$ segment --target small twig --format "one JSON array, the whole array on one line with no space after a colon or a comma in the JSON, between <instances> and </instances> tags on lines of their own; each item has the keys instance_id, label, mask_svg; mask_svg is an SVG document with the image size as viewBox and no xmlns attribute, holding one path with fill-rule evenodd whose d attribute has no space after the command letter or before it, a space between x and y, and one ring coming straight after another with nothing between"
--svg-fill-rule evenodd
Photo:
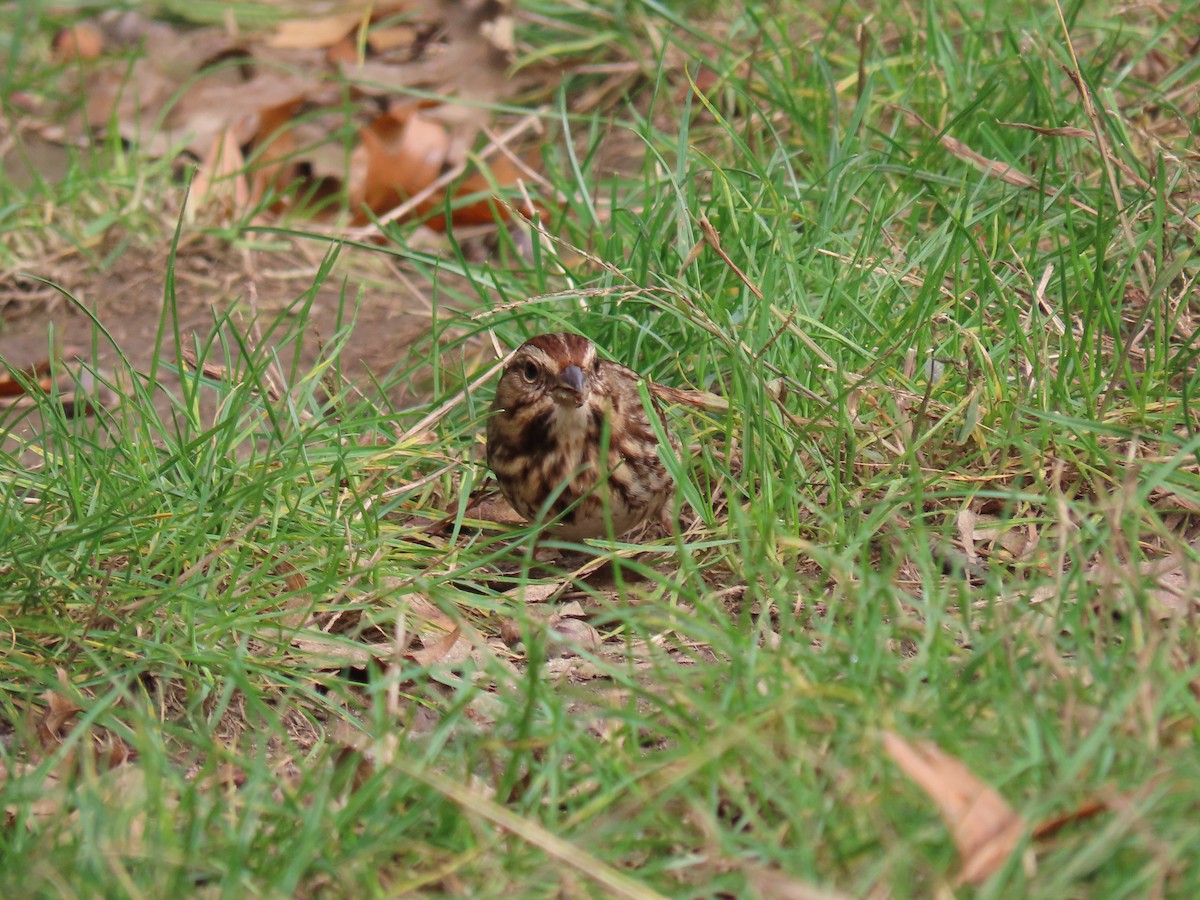
<instances>
[{"instance_id":1,"label":"small twig","mask_svg":"<svg viewBox=\"0 0 1200 900\"><path fill-rule=\"evenodd\" d=\"M865 88L867 76L867 66L866 62L871 36L868 26L874 16L870 13L856 27L856 40L858 48L858 60L856 90L856 102L861 100Z\"/></svg>"},{"instance_id":2,"label":"small twig","mask_svg":"<svg viewBox=\"0 0 1200 900\"><path fill-rule=\"evenodd\" d=\"M493 147L517 169L522 173L529 182L539 184L547 194L555 197L559 203L564 203L568 200L567 196L560 191L544 176L531 167L528 163L510 149L503 135L499 136L495 135L492 130L484 126L481 130L489 141L488 147ZM526 196L526 201L530 202Z\"/></svg>"},{"instance_id":3,"label":"small twig","mask_svg":"<svg viewBox=\"0 0 1200 900\"><path fill-rule=\"evenodd\" d=\"M722 260L754 295L760 300L764 299L763 293L733 261L722 247L719 234L709 221L706 216L701 215L698 221L704 240L718 255Z\"/></svg>"},{"instance_id":4,"label":"small twig","mask_svg":"<svg viewBox=\"0 0 1200 900\"><path fill-rule=\"evenodd\" d=\"M938 136L938 143L946 150L956 157L968 163L988 177L996 178L1016 187L1042 192L1040 186L1036 180L1013 165L988 158L977 152L964 143L934 127L913 111L900 107L895 107L904 115ZM1092 216L1098 216L1097 210L1072 197L1068 202Z\"/></svg>"},{"instance_id":5,"label":"small twig","mask_svg":"<svg viewBox=\"0 0 1200 900\"><path fill-rule=\"evenodd\" d=\"M1059 336L1065 335L1066 327L1061 318L1054 312L1046 298L1045 292L1054 271L1054 265L1048 264L1034 290L1033 299L1044 314L1048 315L1051 326Z\"/></svg>"}]
</instances>

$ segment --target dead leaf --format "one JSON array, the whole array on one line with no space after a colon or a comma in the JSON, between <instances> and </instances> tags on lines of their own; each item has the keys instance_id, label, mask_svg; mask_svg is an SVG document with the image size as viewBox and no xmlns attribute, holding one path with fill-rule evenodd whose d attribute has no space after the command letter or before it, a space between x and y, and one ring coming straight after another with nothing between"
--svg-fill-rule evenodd
<instances>
[{"instance_id":1,"label":"dead leaf","mask_svg":"<svg viewBox=\"0 0 1200 900\"><path fill-rule=\"evenodd\" d=\"M1002 559L1025 560L1037 547L1040 535L1032 523L1017 524L995 515L977 513L965 505L956 516L956 524L966 557L973 566L980 562L976 545L981 542L989 555ZM1003 550L1005 554L1000 554L997 550Z\"/></svg>"},{"instance_id":2,"label":"dead leaf","mask_svg":"<svg viewBox=\"0 0 1200 900\"><path fill-rule=\"evenodd\" d=\"M409 47L415 42L418 32L414 26L407 24L396 24L387 26L374 27L369 30L366 42L369 49L373 52L379 54L401 48Z\"/></svg>"},{"instance_id":3,"label":"dead leaf","mask_svg":"<svg viewBox=\"0 0 1200 900\"><path fill-rule=\"evenodd\" d=\"M1134 569L1115 565L1103 559L1089 566L1086 575L1087 582L1102 588L1141 591L1154 607L1161 620L1188 614L1199 608L1194 584L1200 583L1200 568L1181 551L1161 558L1144 561Z\"/></svg>"},{"instance_id":4,"label":"dead leaf","mask_svg":"<svg viewBox=\"0 0 1200 900\"><path fill-rule=\"evenodd\" d=\"M1038 185L1036 181L1012 165L987 158L973 150L969 146L947 134L940 134L938 140L939 144L954 156L970 164L988 176L998 178L1009 184L1024 188L1034 188ZM902 109L905 116L935 134L939 134L937 129L911 110Z\"/></svg>"},{"instance_id":5,"label":"dead leaf","mask_svg":"<svg viewBox=\"0 0 1200 900\"><path fill-rule=\"evenodd\" d=\"M214 789L221 789L226 790L240 788L246 783L248 777L243 769L227 761L220 764L217 770L205 776L198 784L202 791L210 791Z\"/></svg>"},{"instance_id":6,"label":"dead leaf","mask_svg":"<svg viewBox=\"0 0 1200 900\"><path fill-rule=\"evenodd\" d=\"M382 644L367 644L351 641L343 637L323 634L316 632L294 636L290 641L291 647L308 663L320 669L340 669L347 666L361 668L367 666L371 660L384 661L393 660L395 656L394 648L390 643Z\"/></svg>"},{"instance_id":7,"label":"dead leaf","mask_svg":"<svg viewBox=\"0 0 1200 900\"><path fill-rule=\"evenodd\" d=\"M153 121L171 97L177 87L153 60L139 57L129 66L103 68L80 82L79 91L87 99L81 115L67 130L72 135L102 134L115 129L120 136L145 148L154 156L163 156L170 144L165 138L155 143L149 136L154 134Z\"/></svg>"},{"instance_id":8,"label":"dead leaf","mask_svg":"<svg viewBox=\"0 0 1200 900\"><path fill-rule=\"evenodd\" d=\"M571 618L587 618L588 614L584 608L582 603L577 600L573 600L559 606L556 611L559 616Z\"/></svg>"},{"instance_id":9,"label":"dead leaf","mask_svg":"<svg viewBox=\"0 0 1200 900\"><path fill-rule=\"evenodd\" d=\"M561 656L578 655L580 650L595 654L602 644L602 637L597 629L581 619L570 617L556 616L551 620L548 635L551 645Z\"/></svg>"},{"instance_id":10,"label":"dead leaf","mask_svg":"<svg viewBox=\"0 0 1200 900\"><path fill-rule=\"evenodd\" d=\"M305 630L291 636L290 645L307 662L321 668L364 667L372 660L393 664L402 657L422 665L438 663L453 665L461 662L471 655L473 646L484 643L474 629L451 618L425 597L406 588L402 579L382 579L380 586L382 594L405 590L404 599L386 613L393 618L398 616L401 626L394 634L394 639L375 643L351 640L341 635ZM410 649L414 637L420 637L421 649Z\"/></svg>"},{"instance_id":11,"label":"dead leaf","mask_svg":"<svg viewBox=\"0 0 1200 900\"><path fill-rule=\"evenodd\" d=\"M30 824L60 816L67 802L66 789L59 774L54 771L47 771L37 785L35 791L30 791L31 785L23 785L23 791L34 797L31 803L9 803L3 807L4 815L7 824L11 824L20 816L26 817ZM0 788L9 786L10 782L17 780L25 781L38 777L40 766L30 763L17 763L10 770L0 761ZM13 793L14 800L19 795Z\"/></svg>"},{"instance_id":12,"label":"dead leaf","mask_svg":"<svg viewBox=\"0 0 1200 900\"><path fill-rule=\"evenodd\" d=\"M398 607L391 612L403 612L407 625L411 630L416 622L415 630L420 631L429 626L443 632L449 632L459 627L459 623L444 612L435 604L425 596L412 590L405 579L390 576L381 578L379 595L384 596L394 596L399 595L403 597L402 609Z\"/></svg>"},{"instance_id":13,"label":"dead leaf","mask_svg":"<svg viewBox=\"0 0 1200 900\"><path fill-rule=\"evenodd\" d=\"M104 34L95 22L85 21L60 30L53 38L52 47L56 61L67 62L78 60L93 60L100 57L104 50Z\"/></svg>"},{"instance_id":14,"label":"dead leaf","mask_svg":"<svg viewBox=\"0 0 1200 900\"><path fill-rule=\"evenodd\" d=\"M50 376L51 370L51 364L49 360L42 360L20 371L25 378L34 382L42 391L49 391L52 383ZM12 373L8 370L0 372L0 397L22 397L27 395L24 385L20 383Z\"/></svg>"},{"instance_id":15,"label":"dead leaf","mask_svg":"<svg viewBox=\"0 0 1200 900\"><path fill-rule=\"evenodd\" d=\"M360 51L359 44L354 35L350 34L328 48L326 52L327 61L337 66L353 66L360 62Z\"/></svg>"},{"instance_id":16,"label":"dead leaf","mask_svg":"<svg viewBox=\"0 0 1200 900\"><path fill-rule=\"evenodd\" d=\"M405 654L406 658L423 666L429 666L443 661L458 642L461 635L461 629L456 627L448 634L431 644L426 644L422 649L411 651Z\"/></svg>"},{"instance_id":17,"label":"dead leaf","mask_svg":"<svg viewBox=\"0 0 1200 900\"><path fill-rule=\"evenodd\" d=\"M724 412L728 410L729 404L726 398L708 391L679 389L652 382L649 385L650 392L656 397L666 403L687 406L698 409L716 412Z\"/></svg>"},{"instance_id":18,"label":"dead leaf","mask_svg":"<svg viewBox=\"0 0 1200 900\"><path fill-rule=\"evenodd\" d=\"M252 202L256 203L270 191L282 194L298 175L301 163L295 158L297 149L294 130L291 126L294 115L305 103L304 96L297 96L275 105L263 108L258 115L258 130L253 142L253 174L251 194Z\"/></svg>"},{"instance_id":19,"label":"dead leaf","mask_svg":"<svg viewBox=\"0 0 1200 900\"><path fill-rule=\"evenodd\" d=\"M515 23L512 15L501 15L490 21L485 21L480 24L480 34L489 44L502 54L506 56L512 56L515 52L516 47L515 30Z\"/></svg>"},{"instance_id":20,"label":"dead leaf","mask_svg":"<svg viewBox=\"0 0 1200 900\"><path fill-rule=\"evenodd\" d=\"M185 214L194 218L203 208L229 220L276 193L281 198L270 210L281 213L287 196L303 200L309 215L334 216L342 205L329 201L349 198L359 226L386 212L427 218L430 229L445 230L448 216L453 224L490 224L510 217L511 208L494 200L498 192L537 178L534 166L507 149L484 168L473 169L466 163L491 115L488 106L521 89L518 80L539 76L507 73L515 44L510 4L413 2L374 5L322 17L283 21L266 40L237 39L225 28L184 29L133 13L97 20L99 27L79 33L99 39L99 46L87 51L73 32L60 37L61 53L81 56L113 48L136 50L137 56L102 56L88 68L80 88L86 98L85 111L59 132L82 140L113 131L151 156L162 157L185 151L203 160ZM348 178L343 137L348 101L357 126L378 107L364 98L409 95L414 87L447 99L406 105L361 126L359 145L352 151ZM329 78L327 53L346 79ZM444 213L448 196L460 201L452 214ZM253 147L248 162L233 150ZM521 212L531 217L538 209L528 201Z\"/></svg>"},{"instance_id":21,"label":"dead leaf","mask_svg":"<svg viewBox=\"0 0 1200 900\"><path fill-rule=\"evenodd\" d=\"M849 895L832 890L817 887L794 878L780 871L762 866L749 865L744 868L748 882L759 897L763 900L848 900Z\"/></svg>"},{"instance_id":22,"label":"dead leaf","mask_svg":"<svg viewBox=\"0 0 1200 900\"><path fill-rule=\"evenodd\" d=\"M464 514L468 518L480 521L508 525L516 525L523 524L527 521L518 514L508 501L498 494L492 494L472 501L468 506Z\"/></svg>"},{"instance_id":23,"label":"dead leaf","mask_svg":"<svg viewBox=\"0 0 1200 900\"><path fill-rule=\"evenodd\" d=\"M568 588L568 583L563 581L545 583L529 584L521 584L504 592L504 596L517 605L540 604L548 602Z\"/></svg>"},{"instance_id":24,"label":"dead leaf","mask_svg":"<svg viewBox=\"0 0 1200 900\"><path fill-rule=\"evenodd\" d=\"M278 606L282 610L288 610L278 619L281 632L289 632L301 628L308 620L312 605L312 598L306 591L308 587L308 579L290 563L285 560L278 560L271 573L282 579L285 596Z\"/></svg>"},{"instance_id":25,"label":"dead leaf","mask_svg":"<svg viewBox=\"0 0 1200 900\"><path fill-rule=\"evenodd\" d=\"M257 138L267 138L270 133L261 127L260 113L300 99L316 108L338 103L336 88L314 76L265 67L250 80L231 82L217 73L205 76L189 84L185 92L168 109L163 117L161 130L156 132L150 117L163 115L157 107L148 108L137 120L120 122L121 134L132 133L146 151L159 156L184 146L202 159L207 155L214 139L226 132L231 132L239 147L250 145Z\"/></svg>"},{"instance_id":26,"label":"dead leaf","mask_svg":"<svg viewBox=\"0 0 1200 900\"><path fill-rule=\"evenodd\" d=\"M47 704L47 712L37 721L36 730L43 749L52 750L62 744L63 730L81 709L73 700L56 691L49 691L42 695Z\"/></svg>"},{"instance_id":27,"label":"dead leaf","mask_svg":"<svg viewBox=\"0 0 1200 900\"><path fill-rule=\"evenodd\" d=\"M97 748L97 771L108 771L130 763L138 754L118 735L109 732L105 734L102 743Z\"/></svg>"},{"instance_id":28,"label":"dead leaf","mask_svg":"<svg viewBox=\"0 0 1200 900\"><path fill-rule=\"evenodd\" d=\"M981 885L1003 866L1012 855L1025 831L1025 822L994 789L983 782L958 759L944 752L934 743L927 741L911 744L892 731L883 733L884 748L893 761L933 800L949 830L962 862L960 882Z\"/></svg>"},{"instance_id":29,"label":"dead leaf","mask_svg":"<svg viewBox=\"0 0 1200 900\"><path fill-rule=\"evenodd\" d=\"M565 681L577 683L610 678L612 674L610 670L601 667L593 659L576 656L562 656L553 658L548 658L541 669L551 681Z\"/></svg>"},{"instance_id":30,"label":"dead leaf","mask_svg":"<svg viewBox=\"0 0 1200 900\"><path fill-rule=\"evenodd\" d=\"M275 31L266 41L266 46L277 49L322 49L331 47L354 32L365 19L363 11L350 11L312 19L291 19L280 22Z\"/></svg>"},{"instance_id":31,"label":"dead leaf","mask_svg":"<svg viewBox=\"0 0 1200 900\"><path fill-rule=\"evenodd\" d=\"M212 146L199 165L190 190L185 208L185 215L192 221L205 209L214 208L222 221L227 221L249 207L250 191L246 175L245 161L238 142L231 129L226 128L214 141Z\"/></svg>"},{"instance_id":32,"label":"dead leaf","mask_svg":"<svg viewBox=\"0 0 1200 900\"><path fill-rule=\"evenodd\" d=\"M520 183L524 176L522 168L514 161L502 156L494 160L488 167L488 174L478 171L471 172L460 181L454 192L455 198L464 198L480 194L487 195L471 203L455 205L452 215L454 224L459 226L492 224L498 220L506 221L511 218L509 207L496 201L496 190L510 188ZM446 227L445 215L436 215L425 221L426 225L436 231L444 231ZM519 212L527 218L533 218L536 212L545 212L540 209L535 209L526 203L521 203ZM441 195L430 200L428 207L441 206L443 199Z\"/></svg>"},{"instance_id":33,"label":"dead leaf","mask_svg":"<svg viewBox=\"0 0 1200 900\"><path fill-rule=\"evenodd\" d=\"M1087 819L1107 810L1109 806L1104 800L1090 800L1073 810L1042 821L1033 829L1033 838L1039 841L1050 836L1069 824Z\"/></svg>"},{"instance_id":34,"label":"dead leaf","mask_svg":"<svg viewBox=\"0 0 1200 900\"><path fill-rule=\"evenodd\" d=\"M1044 127L1023 123L998 121L997 124L1003 127L1007 127L1028 130L1040 134L1048 136L1074 137L1091 139L1095 136L1090 130L1067 126L1061 127Z\"/></svg>"},{"instance_id":35,"label":"dead leaf","mask_svg":"<svg viewBox=\"0 0 1200 900\"><path fill-rule=\"evenodd\" d=\"M440 174L450 148L450 136L443 126L428 119L419 110L397 111L382 114L360 131L361 144L353 153L365 160L362 185L351 184L351 198L355 206L362 206L377 214L387 211L430 185Z\"/></svg>"},{"instance_id":36,"label":"dead leaf","mask_svg":"<svg viewBox=\"0 0 1200 900\"><path fill-rule=\"evenodd\" d=\"M510 648L515 647L521 643L523 639L523 630L521 625L516 619L510 618L506 618L500 622L500 636L503 643Z\"/></svg>"},{"instance_id":37,"label":"dead leaf","mask_svg":"<svg viewBox=\"0 0 1200 900\"><path fill-rule=\"evenodd\" d=\"M956 523L965 556L971 564L979 563L979 557L974 545L974 530L976 522L976 513L969 507L969 503L963 505L956 517Z\"/></svg>"},{"instance_id":38,"label":"dead leaf","mask_svg":"<svg viewBox=\"0 0 1200 900\"><path fill-rule=\"evenodd\" d=\"M999 179L1011 185L1023 188L1034 188L1038 184L1035 180L1011 164L990 159L976 152L962 142L948 135L942 135L939 139L939 143L954 156L972 165L985 175Z\"/></svg>"}]
</instances>

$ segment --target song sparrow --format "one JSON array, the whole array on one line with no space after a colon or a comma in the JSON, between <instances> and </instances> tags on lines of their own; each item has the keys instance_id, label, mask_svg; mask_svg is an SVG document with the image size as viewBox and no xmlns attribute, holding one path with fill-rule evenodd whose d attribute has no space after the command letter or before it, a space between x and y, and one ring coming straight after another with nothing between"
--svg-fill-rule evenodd
<instances>
[{"instance_id":1,"label":"song sparrow","mask_svg":"<svg viewBox=\"0 0 1200 900\"><path fill-rule=\"evenodd\" d=\"M637 390L638 375L629 368L601 359L590 340L575 334L559 333L535 336L515 351L500 380L487 429L487 459L504 495L518 513L530 520L557 518L556 534L573 539L609 534L620 535L661 512L673 492L673 482L660 457L661 448Z\"/></svg>"}]
</instances>

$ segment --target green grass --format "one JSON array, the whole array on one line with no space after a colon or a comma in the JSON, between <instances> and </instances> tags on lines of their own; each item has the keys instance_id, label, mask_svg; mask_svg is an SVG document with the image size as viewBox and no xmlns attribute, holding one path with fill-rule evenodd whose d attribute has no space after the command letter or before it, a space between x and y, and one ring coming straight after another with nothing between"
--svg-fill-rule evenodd
<instances>
[{"instance_id":1,"label":"green grass","mask_svg":"<svg viewBox=\"0 0 1200 900\"><path fill-rule=\"evenodd\" d=\"M376 382L352 386L339 374L354 352L354 286L343 290L342 330L323 335L317 363L291 362L306 336L309 292L255 336L231 313L198 346L180 330L168 288L153 370L144 372L116 347L121 407L72 421L46 396L0 455L0 808L0 894L357 896L446 891L478 895L769 896L764 871L851 895L928 896L953 886L961 863L933 804L882 751L882 730L936 742L1000 792L1032 826L1098 801L1107 809L1034 841L969 896L1195 896L1200 768L1197 757L1200 636L1194 599L1200 443L1196 435L1196 137L1195 15L1185 4L1171 20L1078 4L1063 11L1083 81L1096 96L1093 119L1067 72L1076 68L1054 9L982 2L876 12L859 43L853 5L752 4L721 22L687 4L532 5L531 55L638 60L627 103L579 114L571 102L603 75L572 74L544 116L543 174L564 197L530 258L502 238L495 259L480 265L452 239L444 255L410 248L406 224L382 247L448 316ZM694 452L681 473L694 527L647 545L594 542L588 552L612 565L608 581L534 563L531 534L470 520L467 495L486 482L479 437L491 396L485 335L505 345L560 327L578 331L653 380L726 395L729 413L672 411L671 425ZM83 159L66 181L23 189L1 182L9 266L37 274L37 243L85 246L80 224L106 196L112 235L144 232L144 189L104 175L104 155ZM535 582L567 586L606 641L571 660L516 591ZM168 398L155 385L184 345L213 367ZM938 141L944 135L1029 177L1029 188L986 174ZM619 174L598 161L612 133L644 147L645 164ZM1145 565L1171 555L1184 597L1172 615ZM80 708L57 736L44 733L50 692ZM967 560L958 524L964 509L980 517L976 560ZM706 98L686 90L705 57L718 81ZM12 51L36 62L45 37L35 26ZM1098 131L1098 140L1008 127L1011 123ZM399 409L389 399L399 384L419 385L422 402ZM463 629L444 660L434 657L446 618ZM10 89L35 90L31 65L7 68ZM705 220L754 290L704 241ZM331 245L316 282L329 279L340 249ZM251 243L279 236L249 229L234 239ZM385 646L417 633L406 655ZM363 645L386 647L364 666ZM499 640L506 620L522 641Z\"/></svg>"}]
</instances>

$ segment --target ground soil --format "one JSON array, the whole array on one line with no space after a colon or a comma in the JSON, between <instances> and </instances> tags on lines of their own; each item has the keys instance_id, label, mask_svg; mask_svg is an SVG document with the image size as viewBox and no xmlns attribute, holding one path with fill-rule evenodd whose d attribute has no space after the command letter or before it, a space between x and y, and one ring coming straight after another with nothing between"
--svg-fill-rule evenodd
<instances>
[{"instance_id":1,"label":"ground soil","mask_svg":"<svg viewBox=\"0 0 1200 900\"><path fill-rule=\"evenodd\" d=\"M156 339L162 325L171 242L169 236L126 247L106 267L70 251L0 277L0 362L14 369L25 369L51 358L69 360L76 354L98 366L107 377L126 370L122 356L134 372L148 373L159 345ZM341 357L344 375L359 385L384 376L403 361L408 347L430 331L434 306L431 286L414 284L386 253L345 248L308 309L298 361L310 366L357 302L357 323ZM274 344L270 324L299 314L299 300L313 287L326 245L298 242L283 251L243 250L209 236L183 242L174 259L176 319L186 345L194 333L203 343L224 311L231 310L242 334L253 341L256 333L269 333L262 341ZM168 315L158 374L159 399L165 408L178 385L173 319ZM398 406L414 401L411 381L396 385L388 398ZM95 316L108 336L97 330L85 309ZM441 315L450 314L447 305L438 304ZM0 419L0 435L9 429Z\"/></svg>"},{"instance_id":2,"label":"ground soil","mask_svg":"<svg viewBox=\"0 0 1200 900\"><path fill-rule=\"evenodd\" d=\"M78 258L31 267L13 275L0 291L10 301L0 309L0 358L18 367L47 357L52 337L57 347L91 348L94 326L79 305L92 312L135 368L146 369L153 352L163 310L170 246L166 238L159 244L128 248L105 270ZM241 251L211 238L185 243L175 258L175 301L181 333L209 334L220 312L235 307L248 326L256 317L262 327L283 313L313 285L324 248L299 245L287 252ZM430 301L392 277L386 256L346 250L311 306L309 326L318 337L335 333L342 291L352 303L361 289L363 296L348 362L356 374L385 372L396 364L405 347L430 327ZM118 350L104 340L96 347L99 364L115 365ZM26 277L31 274L54 282L52 287ZM315 357L317 342L307 352Z\"/></svg>"}]
</instances>

